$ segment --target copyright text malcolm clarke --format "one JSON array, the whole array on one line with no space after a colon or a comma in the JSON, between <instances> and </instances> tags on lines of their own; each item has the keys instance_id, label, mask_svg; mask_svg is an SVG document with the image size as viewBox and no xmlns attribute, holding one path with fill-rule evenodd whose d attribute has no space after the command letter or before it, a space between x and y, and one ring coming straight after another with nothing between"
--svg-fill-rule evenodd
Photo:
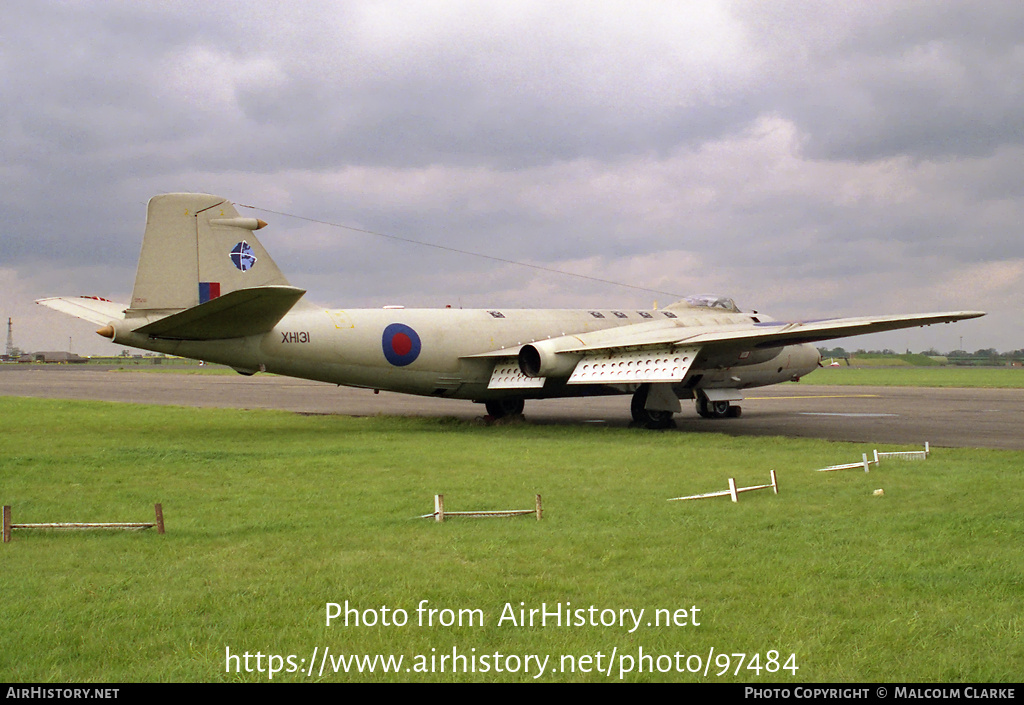
<instances>
[{"instance_id":1,"label":"copyright text malcolm clarke","mask_svg":"<svg viewBox=\"0 0 1024 705\"><path fill-rule=\"evenodd\" d=\"M950 685L936 686L914 685L882 686L804 686L784 687L762 686L744 686L743 693L745 699L777 700L781 699L812 700L828 699L835 700L868 700L872 701L885 700L895 701L910 700L1016 700L1021 689L1018 685L1008 686L984 685Z\"/></svg>"}]
</instances>

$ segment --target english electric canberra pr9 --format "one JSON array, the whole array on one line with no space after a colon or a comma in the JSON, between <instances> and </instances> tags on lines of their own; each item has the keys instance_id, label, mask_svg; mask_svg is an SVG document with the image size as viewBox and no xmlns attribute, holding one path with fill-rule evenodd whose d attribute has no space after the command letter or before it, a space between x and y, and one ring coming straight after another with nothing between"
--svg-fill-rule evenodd
<instances>
[{"instance_id":1,"label":"english electric canberra pr9","mask_svg":"<svg viewBox=\"0 0 1024 705\"><path fill-rule=\"evenodd\" d=\"M301 300L306 290L291 286L254 234L267 223L240 215L228 200L208 194L169 194L152 197L130 305L93 297L44 298L37 303L100 325L99 334L122 345L228 365L244 375L262 371L349 386L483 402L492 418L521 413L527 399L631 393L633 421L648 428L669 427L682 399L693 399L700 416L737 417L744 389L796 380L819 367L818 341L979 317L983 312L968 311L782 322L754 312L740 312L731 299L708 296L691 297L657 310L585 309L324 309Z\"/></svg>"}]
</instances>

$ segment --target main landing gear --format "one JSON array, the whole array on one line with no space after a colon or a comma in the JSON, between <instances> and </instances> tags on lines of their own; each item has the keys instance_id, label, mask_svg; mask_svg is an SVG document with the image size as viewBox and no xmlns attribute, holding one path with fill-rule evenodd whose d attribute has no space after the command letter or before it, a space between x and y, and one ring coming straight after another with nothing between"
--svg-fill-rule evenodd
<instances>
[{"instance_id":1,"label":"main landing gear","mask_svg":"<svg viewBox=\"0 0 1024 705\"><path fill-rule=\"evenodd\" d=\"M656 430L674 428L676 424L673 419L674 412L665 410L646 409L647 400L650 390L650 384L643 384L634 392L631 403L631 413L634 425L647 429Z\"/></svg>"},{"instance_id":2,"label":"main landing gear","mask_svg":"<svg viewBox=\"0 0 1024 705\"><path fill-rule=\"evenodd\" d=\"M485 408L489 416L495 420L522 414L525 407L525 401L521 398L503 398L486 401Z\"/></svg>"}]
</instances>

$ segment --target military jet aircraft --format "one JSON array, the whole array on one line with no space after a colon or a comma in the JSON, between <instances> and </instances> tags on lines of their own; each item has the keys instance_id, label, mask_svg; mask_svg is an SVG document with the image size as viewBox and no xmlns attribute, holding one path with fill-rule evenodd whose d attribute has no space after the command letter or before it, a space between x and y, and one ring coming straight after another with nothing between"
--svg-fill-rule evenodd
<instances>
[{"instance_id":1,"label":"military jet aircraft","mask_svg":"<svg viewBox=\"0 0 1024 705\"><path fill-rule=\"evenodd\" d=\"M491 418L522 413L525 400L572 396L632 394L631 413L636 424L651 428L666 428L681 409L680 399L694 399L698 415L711 418L738 416L744 389L797 380L820 366L816 341L973 318L985 314L972 311L781 322L756 312L741 312L730 298L694 296L660 309L527 310L523 309L324 309L302 301L305 290L291 286L254 234L267 223L242 216L228 200L214 195L177 193L155 196L148 204L147 222L131 302L127 305L95 297L52 297L36 302L101 326L97 332L117 344L225 364L246 375L261 371L355 387L483 402Z\"/></svg>"}]
</instances>

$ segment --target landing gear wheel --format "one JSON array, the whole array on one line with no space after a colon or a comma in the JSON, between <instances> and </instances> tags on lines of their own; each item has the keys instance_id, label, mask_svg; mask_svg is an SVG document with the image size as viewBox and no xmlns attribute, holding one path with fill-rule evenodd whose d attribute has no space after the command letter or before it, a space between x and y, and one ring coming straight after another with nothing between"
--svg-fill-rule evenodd
<instances>
[{"instance_id":1,"label":"landing gear wheel","mask_svg":"<svg viewBox=\"0 0 1024 705\"><path fill-rule=\"evenodd\" d=\"M728 401L716 401L710 403L710 409L712 417L717 418L723 418L728 417L730 405Z\"/></svg>"},{"instance_id":2,"label":"landing gear wheel","mask_svg":"<svg viewBox=\"0 0 1024 705\"><path fill-rule=\"evenodd\" d=\"M485 402L485 408L488 415L494 419L499 419L511 416L522 414L525 407L525 401L521 398L505 398L501 399L490 400Z\"/></svg>"},{"instance_id":3,"label":"landing gear wheel","mask_svg":"<svg viewBox=\"0 0 1024 705\"><path fill-rule=\"evenodd\" d=\"M741 407L732 404L728 401L711 401L701 394L696 401L696 409L698 414L704 418L735 418L741 415Z\"/></svg>"},{"instance_id":4,"label":"landing gear wheel","mask_svg":"<svg viewBox=\"0 0 1024 705\"><path fill-rule=\"evenodd\" d=\"M650 388L649 384L643 384L634 392L631 403L631 413L634 425L651 430L674 428L675 424L672 411L646 409L646 404Z\"/></svg>"}]
</instances>

